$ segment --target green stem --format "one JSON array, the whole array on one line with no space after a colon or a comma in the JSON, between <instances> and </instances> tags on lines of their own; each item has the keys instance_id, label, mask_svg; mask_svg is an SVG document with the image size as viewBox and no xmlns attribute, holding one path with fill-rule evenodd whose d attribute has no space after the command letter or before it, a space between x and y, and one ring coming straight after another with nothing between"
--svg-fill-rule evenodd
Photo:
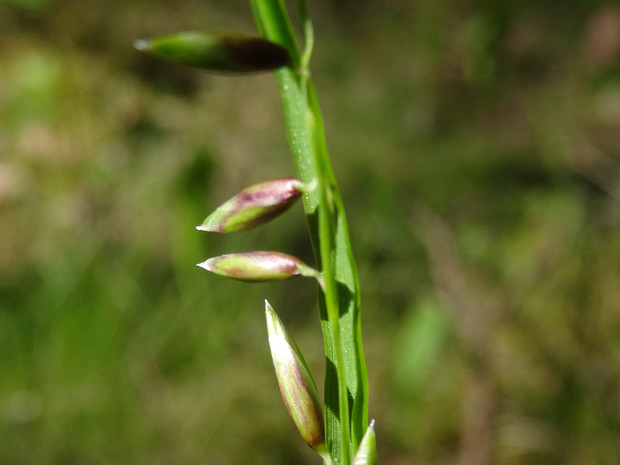
<instances>
[{"instance_id":1,"label":"green stem","mask_svg":"<svg viewBox=\"0 0 620 465\"><path fill-rule=\"evenodd\" d=\"M334 465L349 465L353 454L362 438L367 426L368 385L361 336L359 284L350 244L344 209L328 155L321 112L310 77L308 66L313 43L312 26L303 0L298 0L299 14L305 41L303 53L300 52L295 40L286 9L282 0L251 0L259 31L267 38L287 48L292 57L293 69L279 69L275 74L282 97L286 128L298 176L305 182L318 181L318 188L304 195L304 205L318 267L324 277L325 289L318 295L327 362L325 386L326 437Z\"/></svg>"},{"instance_id":2,"label":"green stem","mask_svg":"<svg viewBox=\"0 0 620 465\"><path fill-rule=\"evenodd\" d=\"M338 294L338 285L336 278L335 266L333 252L335 248L335 232L332 220L335 216L332 191L324 172L325 168L319 149L314 143L313 149L321 174L320 178L321 200L319 204L319 251L321 259L323 276L325 284L325 291L324 296L329 324L329 328L334 354L338 387L338 404L340 428L341 459L343 464L349 464L351 452L350 424L345 364L342 350ZM311 133L317 134L316 130Z\"/></svg>"}]
</instances>

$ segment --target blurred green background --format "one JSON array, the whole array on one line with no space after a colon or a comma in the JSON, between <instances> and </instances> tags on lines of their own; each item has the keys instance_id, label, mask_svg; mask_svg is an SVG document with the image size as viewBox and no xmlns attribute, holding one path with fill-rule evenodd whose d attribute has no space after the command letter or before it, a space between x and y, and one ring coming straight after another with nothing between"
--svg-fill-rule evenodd
<instances>
[{"instance_id":1,"label":"blurred green background","mask_svg":"<svg viewBox=\"0 0 620 465\"><path fill-rule=\"evenodd\" d=\"M313 71L326 122L328 142L347 208L363 293L364 333L371 385L371 416L376 419L382 465L428 464L618 464L620 449L620 8L614 1L346 0L310 2L317 32ZM135 38L193 29L255 30L247 1L1 0L0 11L0 465L268 464L320 463L297 436L280 399L265 338L263 301L266 297L285 320L322 385L323 356L313 283L305 280L252 285L223 280L194 266L213 255L252 249L281 250L313 262L300 206L261 229L237 236L208 235L194 229L216 205L250 184L294 173L284 133L279 96L272 76L223 77L175 68L140 55L130 47Z\"/></svg>"}]
</instances>

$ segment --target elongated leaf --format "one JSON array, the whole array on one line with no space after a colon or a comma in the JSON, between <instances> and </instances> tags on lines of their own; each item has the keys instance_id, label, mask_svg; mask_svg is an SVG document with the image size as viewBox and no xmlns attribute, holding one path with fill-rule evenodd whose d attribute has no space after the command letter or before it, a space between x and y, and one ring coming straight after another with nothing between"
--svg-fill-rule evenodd
<instances>
[{"instance_id":1,"label":"elongated leaf","mask_svg":"<svg viewBox=\"0 0 620 465\"><path fill-rule=\"evenodd\" d=\"M278 69L275 74L283 102L284 117L291 149L299 178L305 182L318 178L321 184L316 191L304 196L304 205L318 266L325 279L326 292L318 297L326 350L327 366L325 385L326 433L329 449L335 464L349 465L352 454L357 448L367 427L368 385L361 338L360 300L356 270L351 250L344 209L328 156L319 104L306 70L297 69ZM287 48L294 62L300 63L300 56L284 4L282 0L251 0L259 30L266 38ZM306 22L303 26L306 42L312 44L311 29ZM303 11L302 20L307 20Z\"/></svg>"}]
</instances>

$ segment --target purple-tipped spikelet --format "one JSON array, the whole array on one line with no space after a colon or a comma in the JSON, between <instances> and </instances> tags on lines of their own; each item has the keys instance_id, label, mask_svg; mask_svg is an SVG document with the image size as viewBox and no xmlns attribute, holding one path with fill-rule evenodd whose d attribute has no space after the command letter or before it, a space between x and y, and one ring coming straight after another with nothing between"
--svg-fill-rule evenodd
<instances>
[{"instance_id":1,"label":"purple-tipped spikelet","mask_svg":"<svg viewBox=\"0 0 620 465\"><path fill-rule=\"evenodd\" d=\"M300 196L304 190L304 184L296 178L283 178L251 186L243 190L216 209L197 229L212 232L236 232L250 229L268 221L287 210Z\"/></svg>"},{"instance_id":2,"label":"purple-tipped spikelet","mask_svg":"<svg viewBox=\"0 0 620 465\"><path fill-rule=\"evenodd\" d=\"M262 281L281 280L299 276L305 276L314 277L320 280L319 273L294 256L278 252L258 251L253 251L223 255L209 259L197 265L207 270L226 277L243 281Z\"/></svg>"},{"instance_id":3,"label":"purple-tipped spikelet","mask_svg":"<svg viewBox=\"0 0 620 465\"><path fill-rule=\"evenodd\" d=\"M277 379L285 405L294 424L305 442L318 453L325 458L329 457L325 446L324 423L322 409L315 383L309 370L296 344L286 330L283 324L269 303L265 301L266 318L269 344Z\"/></svg>"},{"instance_id":4,"label":"purple-tipped spikelet","mask_svg":"<svg viewBox=\"0 0 620 465\"><path fill-rule=\"evenodd\" d=\"M370 424L359 446L351 465L376 465L378 461L376 447L376 438L374 428L374 419Z\"/></svg>"},{"instance_id":5,"label":"purple-tipped spikelet","mask_svg":"<svg viewBox=\"0 0 620 465\"><path fill-rule=\"evenodd\" d=\"M262 38L238 33L219 33L215 34L193 31L161 36L149 40L143 39L137 40L134 44L134 48L148 53L165 61L209 71L228 73L251 73L263 71L270 71L291 64L290 55L286 49L274 43Z\"/></svg>"}]
</instances>

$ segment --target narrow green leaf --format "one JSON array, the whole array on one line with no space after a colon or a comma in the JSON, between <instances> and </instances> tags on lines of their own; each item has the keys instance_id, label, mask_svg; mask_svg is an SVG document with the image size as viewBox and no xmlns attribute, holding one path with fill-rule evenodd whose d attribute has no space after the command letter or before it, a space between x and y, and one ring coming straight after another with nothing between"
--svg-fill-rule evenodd
<instances>
[{"instance_id":1,"label":"narrow green leaf","mask_svg":"<svg viewBox=\"0 0 620 465\"><path fill-rule=\"evenodd\" d=\"M368 384L361 337L360 298L358 281L350 244L344 209L328 157L320 108L306 67L312 45L312 29L305 10L305 2L299 1L306 50L302 59L299 54L283 0L251 0L259 30L267 38L286 47L300 68L276 70L275 74L283 102L284 117L291 150L299 178L306 182L315 178L320 182L316 191L304 196L304 205L317 261L325 282L325 292L318 297L328 365L325 384L326 424L326 437L335 465L349 465L351 457L361 441L367 426Z\"/></svg>"}]
</instances>

